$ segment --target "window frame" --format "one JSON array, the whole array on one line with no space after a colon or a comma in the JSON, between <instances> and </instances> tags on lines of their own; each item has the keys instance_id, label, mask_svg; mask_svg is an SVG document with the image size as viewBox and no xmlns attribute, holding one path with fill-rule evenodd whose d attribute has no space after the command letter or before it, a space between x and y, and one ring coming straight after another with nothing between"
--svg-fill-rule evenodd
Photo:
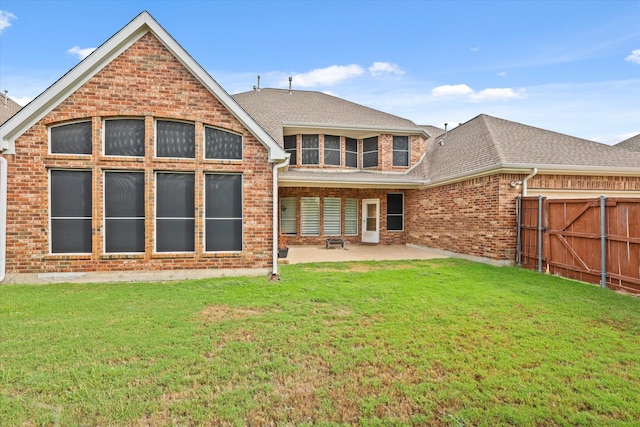
<instances>
[{"instance_id":1,"label":"window frame","mask_svg":"<svg viewBox=\"0 0 640 427\"><path fill-rule=\"evenodd\" d=\"M353 138L345 137L345 159L344 163L345 167L350 168L358 168L359 158L359 144L357 139ZM349 165L349 155L355 156L355 165L353 166ZM348 146L350 141L353 141L355 144L355 151L349 150Z\"/></svg>"},{"instance_id":2,"label":"window frame","mask_svg":"<svg viewBox=\"0 0 640 427\"><path fill-rule=\"evenodd\" d=\"M279 218L280 226L280 233L287 235L297 235L298 229L298 225L297 210L298 212L297 203L297 197L282 197L279 204L280 214ZM293 209L293 214L292 218L285 219L284 211L291 206L283 206L283 203L285 200L292 205ZM285 220L293 223L293 231L284 231L285 229L289 230L289 227L285 227L283 224Z\"/></svg>"},{"instance_id":3,"label":"window frame","mask_svg":"<svg viewBox=\"0 0 640 427\"><path fill-rule=\"evenodd\" d=\"M242 161L244 156L244 138L242 134L218 127L209 125L204 125L203 134L203 155L205 160ZM207 130L209 129L216 131L225 133L239 137L240 139L239 143L240 147L240 157L207 157Z\"/></svg>"},{"instance_id":4,"label":"window frame","mask_svg":"<svg viewBox=\"0 0 640 427\"><path fill-rule=\"evenodd\" d=\"M283 146L286 153L291 153L289 164L291 166L297 166L297 135L285 135L283 138ZM293 148L287 146L288 141L289 143L293 142Z\"/></svg>"},{"instance_id":5,"label":"window frame","mask_svg":"<svg viewBox=\"0 0 640 427\"><path fill-rule=\"evenodd\" d=\"M364 169L373 168L377 168L379 165L379 136L373 136L375 137L370 137L362 139L363 153L362 168ZM375 164L369 165L367 167L365 160L367 154L371 154L373 153L377 154L375 155L376 160ZM365 151L365 146L366 142L375 139L376 143L376 150Z\"/></svg>"},{"instance_id":6,"label":"window frame","mask_svg":"<svg viewBox=\"0 0 640 427\"><path fill-rule=\"evenodd\" d=\"M203 195L202 199L203 223L203 250L205 254L226 253L243 253L245 240L244 237L244 177L243 173L208 172L203 173ZM207 216L207 176L213 176L213 175L236 176L240 176L240 217L211 217ZM207 250L208 234L207 220L227 220L240 221L240 249L220 250Z\"/></svg>"},{"instance_id":7,"label":"window frame","mask_svg":"<svg viewBox=\"0 0 640 427\"><path fill-rule=\"evenodd\" d=\"M404 193L387 193L387 202L386 206L387 214L387 231L392 232L403 232L405 223L404 219L405 213L405 200ZM401 196L401 213L390 213L390 196ZM400 217L402 226L400 229L393 228L389 228L389 218L395 218Z\"/></svg>"},{"instance_id":8,"label":"window frame","mask_svg":"<svg viewBox=\"0 0 640 427\"><path fill-rule=\"evenodd\" d=\"M409 167L410 163L410 136L406 135L393 135L392 140L392 165L395 167ZM406 138L406 149L396 150L395 146L396 138ZM396 153L406 153L406 164L396 164Z\"/></svg>"},{"instance_id":9,"label":"window frame","mask_svg":"<svg viewBox=\"0 0 640 427\"><path fill-rule=\"evenodd\" d=\"M326 166L332 166L339 167L342 165L341 158L342 138L338 135L324 135L323 158L323 164ZM327 163L327 152L332 153L337 153L337 163ZM338 148L327 148L327 138L330 138L331 142L337 142L334 138L338 138L337 139Z\"/></svg>"},{"instance_id":10,"label":"window frame","mask_svg":"<svg viewBox=\"0 0 640 427\"><path fill-rule=\"evenodd\" d=\"M301 147L301 165L308 165L315 166L320 165L320 139L319 134L302 134ZM315 163L307 163L304 161L305 157L305 153L310 152L315 152L317 159ZM305 141L306 137L315 137L315 142L317 146L315 147L305 147L305 142L314 142L312 141Z\"/></svg>"},{"instance_id":11,"label":"window frame","mask_svg":"<svg viewBox=\"0 0 640 427\"><path fill-rule=\"evenodd\" d=\"M146 175L144 170L111 170L103 170L103 216L102 220L103 226L103 246L102 251L104 255L133 254L139 255L146 253L146 213L143 208L143 215L139 217L111 217L107 216L107 197L108 192L107 187L107 174L128 173L134 173L142 175L142 203L144 207L146 184ZM125 251L127 252L117 251L109 252L107 249L107 241L108 229L107 220L134 220L138 221L142 220L143 224L143 234L142 251Z\"/></svg>"},{"instance_id":12,"label":"window frame","mask_svg":"<svg viewBox=\"0 0 640 427\"><path fill-rule=\"evenodd\" d=\"M357 236L359 233L359 223L358 216L359 200L356 198L346 198L345 201L344 217L345 231L345 236ZM355 233L349 233L350 223L355 224ZM348 216L352 209L355 214L355 218ZM351 203L354 207L350 207Z\"/></svg>"},{"instance_id":13,"label":"window frame","mask_svg":"<svg viewBox=\"0 0 640 427\"><path fill-rule=\"evenodd\" d=\"M161 118L155 118L154 121L154 158L159 159L184 160L195 160L196 156L196 127L194 122L187 121L183 120L167 119ZM183 157L161 156L158 153L159 150L158 139L159 134L158 129L158 122L169 122L185 124L192 126L194 131L193 144L193 157Z\"/></svg>"},{"instance_id":14,"label":"window frame","mask_svg":"<svg viewBox=\"0 0 640 427\"><path fill-rule=\"evenodd\" d=\"M104 118L102 121L102 155L108 157L131 158L144 158L146 153L146 125L144 117L115 117L111 118ZM142 155L111 154L107 154L107 141L106 137L107 127L107 122L114 122L116 121L134 121L143 123L143 130L142 151Z\"/></svg>"},{"instance_id":15,"label":"window frame","mask_svg":"<svg viewBox=\"0 0 640 427\"><path fill-rule=\"evenodd\" d=\"M300 236L320 236L320 197L300 197ZM307 216L310 208L315 208L315 218ZM304 232L310 225L313 229L313 232ZM306 203L311 203L312 201L314 206L305 206Z\"/></svg>"},{"instance_id":16,"label":"window frame","mask_svg":"<svg viewBox=\"0 0 640 427\"><path fill-rule=\"evenodd\" d=\"M49 255L82 255L84 256L93 254L93 245L94 241L93 236L93 204L94 200L92 188L89 191L91 199L90 204L91 216L53 216L53 178L54 172L88 173L90 177L90 186L93 187L93 173L91 169L79 169L57 168L52 168L48 170L48 225L48 239ZM54 235L53 226L54 220L76 220L89 221L89 252L54 252Z\"/></svg>"},{"instance_id":17,"label":"window frame","mask_svg":"<svg viewBox=\"0 0 640 427\"><path fill-rule=\"evenodd\" d=\"M54 156L78 156L89 157L93 155L93 121L90 119L83 119L70 122L56 124L49 126L47 130L48 134L48 154ZM59 152L53 152L52 147L52 129L81 124L86 124L84 123L88 123L90 127L90 143L89 145L90 149L90 153L81 153Z\"/></svg>"},{"instance_id":18,"label":"window frame","mask_svg":"<svg viewBox=\"0 0 640 427\"><path fill-rule=\"evenodd\" d=\"M195 254L196 250L195 242L196 222L196 211L199 207L196 205L195 190L197 187L197 177L195 171L179 171L157 170L154 173L154 244L154 254ZM158 198L160 194L158 182L158 176L162 174L177 174L193 176L194 190L192 195L194 208L193 217L158 217ZM159 230L158 221L160 219L193 219L193 249L188 251L177 250L165 251L158 251L158 244L159 240L158 235Z\"/></svg>"},{"instance_id":19,"label":"window frame","mask_svg":"<svg viewBox=\"0 0 640 427\"><path fill-rule=\"evenodd\" d=\"M331 237L336 236L341 236L342 232L342 216L341 212L342 206L342 202L340 197L323 197L323 217L322 226L323 235ZM335 221L337 221L337 233L326 229L336 226ZM337 201L337 213L335 210L336 206L330 206ZM333 209L328 211L328 207Z\"/></svg>"}]
</instances>

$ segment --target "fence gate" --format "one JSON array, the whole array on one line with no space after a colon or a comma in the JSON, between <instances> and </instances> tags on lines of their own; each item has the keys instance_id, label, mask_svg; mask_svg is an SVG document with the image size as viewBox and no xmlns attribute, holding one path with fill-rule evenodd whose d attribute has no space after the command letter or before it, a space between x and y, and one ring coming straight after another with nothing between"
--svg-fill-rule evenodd
<instances>
[{"instance_id":1,"label":"fence gate","mask_svg":"<svg viewBox=\"0 0 640 427\"><path fill-rule=\"evenodd\" d=\"M541 196L518 198L518 219L517 264L523 267L592 283L599 283L604 287L640 294L640 199L610 198L601 197L594 199L548 199Z\"/></svg>"}]
</instances>

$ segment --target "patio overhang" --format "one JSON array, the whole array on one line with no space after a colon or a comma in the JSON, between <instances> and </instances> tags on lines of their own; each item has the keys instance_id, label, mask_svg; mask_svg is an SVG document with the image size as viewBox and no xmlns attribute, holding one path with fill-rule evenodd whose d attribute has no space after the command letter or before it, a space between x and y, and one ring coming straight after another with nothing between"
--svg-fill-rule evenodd
<instances>
[{"instance_id":1,"label":"patio overhang","mask_svg":"<svg viewBox=\"0 0 640 427\"><path fill-rule=\"evenodd\" d=\"M294 171L287 171L279 175L278 180L279 187L302 187L325 188L367 188L390 189L416 189L423 188L425 184L424 180L410 177L405 174L365 172L344 172L340 171L332 172L316 172Z\"/></svg>"}]
</instances>

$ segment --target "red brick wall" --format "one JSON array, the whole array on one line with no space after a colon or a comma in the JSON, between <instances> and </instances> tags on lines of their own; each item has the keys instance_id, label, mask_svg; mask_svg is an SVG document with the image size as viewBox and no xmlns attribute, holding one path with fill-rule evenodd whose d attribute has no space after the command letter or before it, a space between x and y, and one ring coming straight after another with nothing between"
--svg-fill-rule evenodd
<instances>
[{"instance_id":1,"label":"red brick wall","mask_svg":"<svg viewBox=\"0 0 640 427\"><path fill-rule=\"evenodd\" d=\"M380 244L406 244L406 216L405 220L405 231L387 231L387 193L407 193L403 190L366 189L316 188L298 188L286 187L279 189L279 197L297 197L297 215L298 231L297 235L286 235L287 245L324 245L328 236L324 236L322 227L323 221L323 197L334 197L341 198L341 211L342 233L341 237L351 244L357 244L362 242L362 199L380 199ZM299 232L300 224L300 197L320 197L320 236L301 236ZM354 198L358 200L358 236L346 236L344 232L345 227L344 222L345 198ZM405 212L407 203L405 199Z\"/></svg>"},{"instance_id":2,"label":"red brick wall","mask_svg":"<svg viewBox=\"0 0 640 427\"><path fill-rule=\"evenodd\" d=\"M16 155L8 155L7 274L24 273L241 268L269 268L272 258L272 172L267 160L267 151L181 63L152 35L147 34L109 64L37 123L16 141ZM49 255L48 172L51 168L80 168L93 170L93 253L89 255ZM144 171L146 175L145 196L147 201L145 230L146 234L146 253L131 255L105 255L103 248L103 171L117 169ZM154 254L154 172L176 170L196 173L196 251L189 254ZM243 176L243 251L239 253L204 253L203 204L203 173L214 172L241 172ZM106 157L102 155L102 120L111 117L145 117L145 158L129 158ZM154 159L154 121L158 118L178 119L196 123L196 159ZM93 154L89 156L48 155L48 127L69 121L89 119L93 125ZM243 134L243 161L203 160L203 125L210 125Z\"/></svg>"}]
</instances>

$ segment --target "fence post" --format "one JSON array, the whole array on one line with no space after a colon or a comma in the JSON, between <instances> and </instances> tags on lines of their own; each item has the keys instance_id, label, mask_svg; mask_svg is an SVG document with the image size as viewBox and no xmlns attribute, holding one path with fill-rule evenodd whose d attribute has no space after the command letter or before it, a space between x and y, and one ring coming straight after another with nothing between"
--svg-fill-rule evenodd
<instances>
[{"instance_id":1,"label":"fence post","mask_svg":"<svg viewBox=\"0 0 640 427\"><path fill-rule=\"evenodd\" d=\"M516 207L517 211L517 240L516 244L517 248L517 266L521 268L522 262L522 255L521 240L522 208L522 196L519 195L517 198L517 203Z\"/></svg>"},{"instance_id":2,"label":"fence post","mask_svg":"<svg viewBox=\"0 0 640 427\"><path fill-rule=\"evenodd\" d=\"M538 199L538 272L543 273L543 268L542 264L543 262L543 255L542 240L543 226L542 222L543 216L543 196L539 194Z\"/></svg>"},{"instance_id":3,"label":"fence post","mask_svg":"<svg viewBox=\"0 0 640 427\"><path fill-rule=\"evenodd\" d=\"M606 248L607 244L606 223L606 198L603 194L600 198L601 240L601 287L606 289L607 285L607 257Z\"/></svg>"}]
</instances>

